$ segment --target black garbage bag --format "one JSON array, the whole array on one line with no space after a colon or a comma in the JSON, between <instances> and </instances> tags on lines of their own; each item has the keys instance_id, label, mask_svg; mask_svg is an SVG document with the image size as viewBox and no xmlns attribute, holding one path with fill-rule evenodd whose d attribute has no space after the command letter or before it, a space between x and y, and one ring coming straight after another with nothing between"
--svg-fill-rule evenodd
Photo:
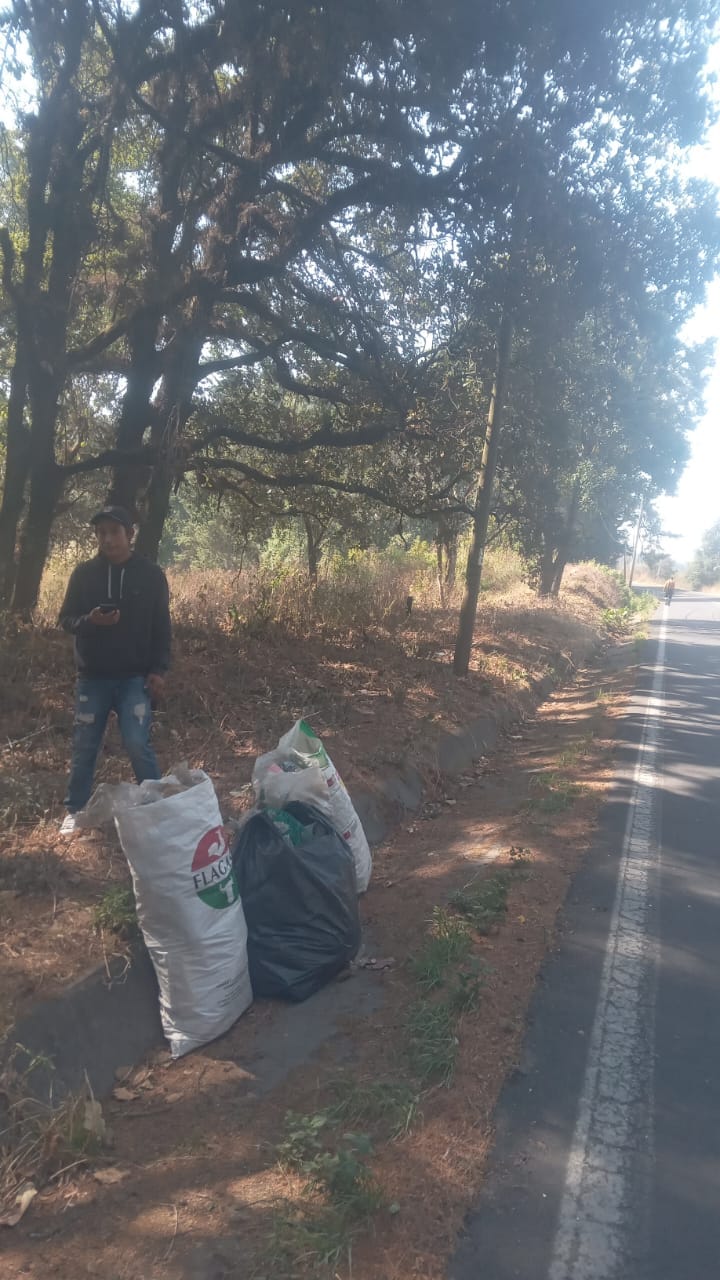
<instances>
[{"instance_id":1,"label":"black garbage bag","mask_svg":"<svg viewBox=\"0 0 720 1280\"><path fill-rule=\"evenodd\" d=\"M232 848L233 860L248 929L248 958L251 983L255 996L278 997L297 1002L305 1000L346 967L357 952L361 938L353 855L348 844L319 810L294 801L284 807L305 829L301 843L293 846L263 810L252 815L242 827Z\"/></svg>"}]
</instances>

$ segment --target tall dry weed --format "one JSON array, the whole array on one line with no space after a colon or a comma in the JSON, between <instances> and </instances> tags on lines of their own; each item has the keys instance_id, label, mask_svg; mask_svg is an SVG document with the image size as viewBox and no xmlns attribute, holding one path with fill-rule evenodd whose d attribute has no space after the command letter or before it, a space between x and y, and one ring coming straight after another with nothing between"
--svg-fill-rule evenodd
<instances>
[{"instance_id":1,"label":"tall dry weed","mask_svg":"<svg viewBox=\"0 0 720 1280\"><path fill-rule=\"evenodd\" d=\"M406 550L397 548L331 554L324 560L316 586L297 559L237 572L229 570L168 570L175 625L192 630L244 631L261 634L267 627L276 626L298 638L308 638L318 631L355 631L367 626L391 627L405 620L408 596L413 598L413 609L457 611L462 595L462 572L454 588L441 594L431 545L417 541ZM618 587L613 575L593 562L568 566L559 602L540 602L525 581L522 558L513 549L500 547L488 550L484 565L480 613L486 627L500 626L508 614L542 608L567 609L588 617L597 609L612 607L618 601ZM42 626L55 624L73 562L68 555L53 557L46 567L36 619Z\"/></svg>"}]
</instances>

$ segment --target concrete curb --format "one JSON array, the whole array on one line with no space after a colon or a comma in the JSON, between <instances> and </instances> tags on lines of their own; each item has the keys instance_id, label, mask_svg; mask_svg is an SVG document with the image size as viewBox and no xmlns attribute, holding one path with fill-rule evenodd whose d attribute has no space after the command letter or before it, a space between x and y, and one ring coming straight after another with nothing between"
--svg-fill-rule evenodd
<instances>
[{"instance_id":1,"label":"concrete curb","mask_svg":"<svg viewBox=\"0 0 720 1280\"><path fill-rule=\"evenodd\" d=\"M41 1002L15 1024L0 1045L0 1067L14 1055L17 1070L30 1069L26 1084L36 1097L46 1099L77 1091L87 1081L98 1098L111 1092L117 1068L134 1066L163 1041L154 971L142 942L133 949L129 964L113 961L109 972L103 967L69 986L61 995ZM470 766L475 759L496 749L500 735L533 709L566 677L573 665L569 661L553 676L536 683L519 715L508 707L476 720L465 728L444 733L438 740L429 767L440 774L454 776ZM423 774L409 761L380 779L377 792L366 788L352 789L352 798L372 846L382 842L406 814L416 812L422 805L424 790Z\"/></svg>"}]
</instances>

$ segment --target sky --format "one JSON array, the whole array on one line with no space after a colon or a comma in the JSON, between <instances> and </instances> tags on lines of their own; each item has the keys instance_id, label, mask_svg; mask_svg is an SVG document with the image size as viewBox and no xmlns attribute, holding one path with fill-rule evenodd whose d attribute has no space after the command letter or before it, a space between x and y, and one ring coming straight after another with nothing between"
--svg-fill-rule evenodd
<instances>
[{"instance_id":1,"label":"sky","mask_svg":"<svg viewBox=\"0 0 720 1280\"><path fill-rule=\"evenodd\" d=\"M716 343L713 365L705 392L705 414L700 424L691 436L691 457L679 483L676 496L661 498L657 504L663 523L662 548L677 561L683 563L690 559L699 546L703 532L720 519L720 278L716 278L709 287L705 306L699 310L688 328L688 335L695 339L714 338ZM715 170L720 174L720 136Z\"/></svg>"},{"instance_id":2,"label":"sky","mask_svg":"<svg viewBox=\"0 0 720 1280\"><path fill-rule=\"evenodd\" d=\"M676 496L662 498L657 504L663 523L662 548L680 564L686 563L699 547L703 532L720 519L720 277L716 277L708 288L705 303L688 324L684 336L687 341L715 340L712 368L705 392L705 414L700 424L691 436L691 457L679 483ZM699 176L710 177L720 184L720 121L709 130L705 144L697 149L690 168ZM713 48L709 62L709 70L720 76L720 40ZM720 99L720 86L715 85L716 93Z\"/></svg>"}]
</instances>

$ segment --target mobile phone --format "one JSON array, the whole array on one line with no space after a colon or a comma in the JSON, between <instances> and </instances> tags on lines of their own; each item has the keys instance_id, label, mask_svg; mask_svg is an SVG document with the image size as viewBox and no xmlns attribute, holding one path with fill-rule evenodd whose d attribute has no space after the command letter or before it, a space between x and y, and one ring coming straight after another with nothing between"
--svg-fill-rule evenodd
<instances>
[{"instance_id":1,"label":"mobile phone","mask_svg":"<svg viewBox=\"0 0 720 1280\"><path fill-rule=\"evenodd\" d=\"M102 604L98 606L101 613L107 615L116 612L117 606L113 604Z\"/></svg>"}]
</instances>

